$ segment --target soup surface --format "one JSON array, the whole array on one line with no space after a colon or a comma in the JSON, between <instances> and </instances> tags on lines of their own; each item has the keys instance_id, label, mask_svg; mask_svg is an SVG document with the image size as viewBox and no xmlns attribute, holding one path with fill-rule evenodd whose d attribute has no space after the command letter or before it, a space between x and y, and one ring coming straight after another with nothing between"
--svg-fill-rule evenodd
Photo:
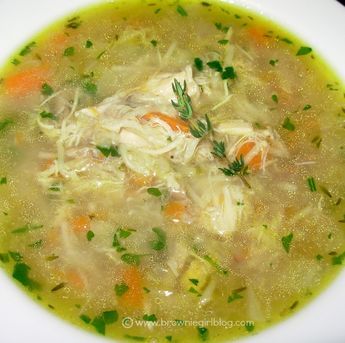
<instances>
[{"instance_id":1,"label":"soup surface","mask_svg":"<svg viewBox=\"0 0 345 343\"><path fill-rule=\"evenodd\" d=\"M156 342L220 341L254 334L299 309L323 288L336 274L345 259L345 187L344 176L345 158L344 129L345 107L343 87L309 47L271 22L221 2L179 1L133 1L105 3L76 13L54 25L18 50L1 72L0 97L0 265L33 297L61 317L86 329L117 339Z\"/></svg>"}]
</instances>

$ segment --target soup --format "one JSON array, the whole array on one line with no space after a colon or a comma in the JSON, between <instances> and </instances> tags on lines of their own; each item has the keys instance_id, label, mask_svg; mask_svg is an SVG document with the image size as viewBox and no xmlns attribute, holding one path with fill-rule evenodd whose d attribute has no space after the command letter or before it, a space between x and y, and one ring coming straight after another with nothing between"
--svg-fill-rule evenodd
<instances>
[{"instance_id":1,"label":"soup","mask_svg":"<svg viewBox=\"0 0 345 343\"><path fill-rule=\"evenodd\" d=\"M121 340L173 342L222 341L254 334L289 316L318 294L336 275L345 258L344 151L344 126L345 106L343 86L310 47L276 25L254 14L221 2L147 2L133 1L106 3L80 11L55 24L22 47L2 70L0 88L0 264L16 282L41 304L66 320L92 332Z\"/></svg>"}]
</instances>

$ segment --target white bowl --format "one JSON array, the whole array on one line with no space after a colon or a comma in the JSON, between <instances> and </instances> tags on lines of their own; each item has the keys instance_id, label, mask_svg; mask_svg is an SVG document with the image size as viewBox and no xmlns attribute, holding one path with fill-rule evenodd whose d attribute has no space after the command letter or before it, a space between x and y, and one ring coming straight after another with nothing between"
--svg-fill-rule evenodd
<instances>
[{"instance_id":1,"label":"white bowl","mask_svg":"<svg viewBox=\"0 0 345 343\"><path fill-rule=\"evenodd\" d=\"M333 0L229 0L229 2L241 5L254 10L272 19L301 38L332 66L342 80L345 80L345 8ZM35 303L22 292L1 270L0 275L0 342L7 343L30 342L43 343L47 342L54 343L90 343L107 342L103 338L88 333L61 320ZM345 342L344 320L345 316L345 273L342 273L329 288L310 304L289 319L257 335L241 341L248 343L261 343L274 342L285 343L292 342L315 343L340 343ZM17 49L31 37L56 19L66 15L73 10L94 2L90 0L60 0L56 1L38 0L0 0L0 39L1 43L0 58L0 65L4 63L11 53Z\"/></svg>"}]
</instances>

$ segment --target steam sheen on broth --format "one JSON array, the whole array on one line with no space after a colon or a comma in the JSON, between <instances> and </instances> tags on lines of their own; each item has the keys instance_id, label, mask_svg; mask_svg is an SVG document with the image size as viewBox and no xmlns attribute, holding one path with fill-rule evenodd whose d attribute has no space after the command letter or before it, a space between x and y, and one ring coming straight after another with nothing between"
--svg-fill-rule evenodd
<instances>
[{"instance_id":1,"label":"steam sheen on broth","mask_svg":"<svg viewBox=\"0 0 345 343\"><path fill-rule=\"evenodd\" d=\"M219 341L254 334L294 312L316 295L336 274L345 259L345 185L343 176L345 164L344 126L345 106L343 87L309 46L257 15L217 1L145 2L135 0L102 4L81 11L55 24L18 50L1 72L0 91L0 265L39 302L61 317L88 330L117 339L167 342ZM212 320L226 322L228 327L212 324Z\"/></svg>"}]
</instances>

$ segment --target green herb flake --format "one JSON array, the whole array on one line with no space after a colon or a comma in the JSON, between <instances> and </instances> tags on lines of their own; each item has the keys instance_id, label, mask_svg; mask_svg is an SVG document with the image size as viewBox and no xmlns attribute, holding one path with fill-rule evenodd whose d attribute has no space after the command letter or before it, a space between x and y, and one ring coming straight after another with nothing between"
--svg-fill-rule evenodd
<instances>
[{"instance_id":1,"label":"green herb flake","mask_svg":"<svg viewBox=\"0 0 345 343\"><path fill-rule=\"evenodd\" d=\"M168 342L172 342L173 337L169 335L170 336L165 336L165 338Z\"/></svg>"},{"instance_id":2,"label":"green herb flake","mask_svg":"<svg viewBox=\"0 0 345 343\"><path fill-rule=\"evenodd\" d=\"M146 314L143 316L143 320L151 322L156 322L157 320L157 318L155 314L151 314L151 315Z\"/></svg>"},{"instance_id":3,"label":"green herb flake","mask_svg":"<svg viewBox=\"0 0 345 343\"><path fill-rule=\"evenodd\" d=\"M143 287L143 289L145 292L146 293L150 293L151 292L150 289L146 288L148 287Z\"/></svg>"},{"instance_id":4,"label":"green herb flake","mask_svg":"<svg viewBox=\"0 0 345 343\"><path fill-rule=\"evenodd\" d=\"M223 72L222 71L221 77L223 80L232 79L232 80L236 78L237 76L236 72L235 71L234 67L230 66L227 67L226 66Z\"/></svg>"},{"instance_id":5,"label":"green herb flake","mask_svg":"<svg viewBox=\"0 0 345 343\"><path fill-rule=\"evenodd\" d=\"M189 280L193 285L198 286L199 282L199 280L197 279L189 279Z\"/></svg>"},{"instance_id":6,"label":"green herb flake","mask_svg":"<svg viewBox=\"0 0 345 343\"><path fill-rule=\"evenodd\" d=\"M191 118L193 114L191 99L187 92L187 85L186 81L184 81L184 85L182 89L182 86L177 79L174 79L172 86L173 91L177 99L177 102L176 102L172 100L171 101L172 106L178 111L182 120L187 120Z\"/></svg>"},{"instance_id":7,"label":"green herb flake","mask_svg":"<svg viewBox=\"0 0 345 343\"><path fill-rule=\"evenodd\" d=\"M75 54L75 48L73 47L69 47L65 49L63 55L63 56L67 57L72 56Z\"/></svg>"},{"instance_id":8,"label":"green herb flake","mask_svg":"<svg viewBox=\"0 0 345 343\"><path fill-rule=\"evenodd\" d=\"M209 330L207 328L203 327L197 327L198 335L201 341L207 341L209 338Z\"/></svg>"},{"instance_id":9,"label":"green herb flake","mask_svg":"<svg viewBox=\"0 0 345 343\"><path fill-rule=\"evenodd\" d=\"M96 148L106 157L110 157L108 156L115 157L120 157L120 154L118 150L118 147L112 145L108 147L106 146L96 146Z\"/></svg>"},{"instance_id":10,"label":"green herb flake","mask_svg":"<svg viewBox=\"0 0 345 343\"><path fill-rule=\"evenodd\" d=\"M300 48L297 53L296 56L303 56L308 54L312 52L313 51L312 48L308 47L304 47L304 46Z\"/></svg>"},{"instance_id":11,"label":"green herb flake","mask_svg":"<svg viewBox=\"0 0 345 343\"><path fill-rule=\"evenodd\" d=\"M124 337L128 339L141 342L146 341L146 338L142 336L135 336L126 334Z\"/></svg>"},{"instance_id":12,"label":"green herb flake","mask_svg":"<svg viewBox=\"0 0 345 343\"><path fill-rule=\"evenodd\" d=\"M0 177L0 185L4 185L7 184L7 177Z\"/></svg>"},{"instance_id":13,"label":"green herb flake","mask_svg":"<svg viewBox=\"0 0 345 343\"><path fill-rule=\"evenodd\" d=\"M85 81L82 85L84 92L88 94L93 96L96 95L98 88L96 84L92 82L88 81L86 83Z\"/></svg>"},{"instance_id":14,"label":"green herb flake","mask_svg":"<svg viewBox=\"0 0 345 343\"><path fill-rule=\"evenodd\" d=\"M194 59L194 65L197 70L202 71L204 67L203 62L200 58L198 58L198 57Z\"/></svg>"},{"instance_id":15,"label":"green herb flake","mask_svg":"<svg viewBox=\"0 0 345 343\"><path fill-rule=\"evenodd\" d=\"M229 42L229 40L225 39L221 39L223 40L219 40L218 43L221 45L227 45Z\"/></svg>"},{"instance_id":16,"label":"green herb flake","mask_svg":"<svg viewBox=\"0 0 345 343\"><path fill-rule=\"evenodd\" d=\"M104 319L102 314L102 316L98 316L94 318L90 324L94 327L97 332L102 335L105 335L106 328L106 324Z\"/></svg>"},{"instance_id":17,"label":"green herb flake","mask_svg":"<svg viewBox=\"0 0 345 343\"><path fill-rule=\"evenodd\" d=\"M291 39L286 38L282 38L280 39L283 43L284 42L288 44L293 44L293 41L289 40Z\"/></svg>"},{"instance_id":18,"label":"green herb flake","mask_svg":"<svg viewBox=\"0 0 345 343\"><path fill-rule=\"evenodd\" d=\"M90 49L92 46L93 48L93 42L91 40L87 40L85 44L85 48Z\"/></svg>"},{"instance_id":19,"label":"green herb flake","mask_svg":"<svg viewBox=\"0 0 345 343\"><path fill-rule=\"evenodd\" d=\"M271 98L272 98L272 102L273 101L276 103L278 103L279 99L278 101L278 96L275 94L273 94Z\"/></svg>"},{"instance_id":20,"label":"green herb flake","mask_svg":"<svg viewBox=\"0 0 345 343\"><path fill-rule=\"evenodd\" d=\"M319 253L316 257L316 260L319 261L323 260L325 258L321 255Z\"/></svg>"},{"instance_id":21,"label":"green herb flake","mask_svg":"<svg viewBox=\"0 0 345 343\"><path fill-rule=\"evenodd\" d=\"M27 224L26 226L20 227L16 229L12 230L12 234L19 234L26 233L30 231L39 229L43 227L43 225L35 225Z\"/></svg>"},{"instance_id":22,"label":"green herb flake","mask_svg":"<svg viewBox=\"0 0 345 343\"><path fill-rule=\"evenodd\" d=\"M312 177L308 177L307 179L307 183L309 188L311 192L316 192L317 190L315 179Z\"/></svg>"},{"instance_id":23,"label":"green herb flake","mask_svg":"<svg viewBox=\"0 0 345 343\"><path fill-rule=\"evenodd\" d=\"M92 241L92 240L95 236L94 232L90 230L89 230L86 235L87 239L89 242Z\"/></svg>"},{"instance_id":24,"label":"green herb flake","mask_svg":"<svg viewBox=\"0 0 345 343\"><path fill-rule=\"evenodd\" d=\"M114 289L117 296L120 297L124 294L129 290L129 286L125 283L123 282L119 284L116 284Z\"/></svg>"},{"instance_id":25,"label":"green herb flake","mask_svg":"<svg viewBox=\"0 0 345 343\"><path fill-rule=\"evenodd\" d=\"M289 235L282 237L281 241L282 243L282 245L284 249L287 253L289 253L291 245L293 238L293 233L290 233Z\"/></svg>"},{"instance_id":26,"label":"green herb flake","mask_svg":"<svg viewBox=\"0 0 345 343\"><path fill-rule=\"evenodd\" d=\"M207 65L212 69L216 71L221 73L223 72L223 68L221 62L217 60L212 61L208 62L207 61Z\"/></svg>"},{"instance_id":27,"label":"green herb flake","mask_svg":"<svg viewBox=\"0 0 345 343\"><path fill-rule=\"evenodd\" d=\"M238 291L233 291L231 295L228 297L227 302L230 303L231 303L237 300L243 299L243 296L241 294L240 295Z\"/></svg>"},{"instance_id":28,"label":"green herb flake","mask_svg":"<svg viewBox=\"0 0 345 343\"><path fill-rule=\"evenodd\" d=\"M199 298L202 294L197 291L194 287L190 287L188 291L189 292L195 294L196 294Z\"/></svg>"},{"instance_id":29,"label":"green herb flake","mask_svg":"<svg viewBox=\"0 0 345 343\"><path fill-rule=\"evenodd\" d=\"M147 193L151 195L156 197L160 197L162 194L160 190L158 189L160 188L152 188L154 187L150 188L147 189Z\"/></svg>"},{"instance_id":30,"label":"green herb flake","mask_svg":"<svg viewBox=\"0 0 345 343\"><path fill-rule=\"evenodd\" d=\"M19 262L23 260L23 256L18 252L14 252L10 251L9 252L10 257L14 260L12 261Z\"/></svg>"},{"instance_id":31,"label":"green herb flake","mask_svg":"<svg viewBox=\"0 0 345 343\"><path fill-rule=\"evenodd\" d=\"M5 119L0 121L0 132L6 129L9 125L14 123L12 119L7 118Z\"/></svg>"},{"instance_id":32,"label":"green herb flake","mask_svg":"<svg viewBox=\"0 0 345 343\"><path fill-rule=\"evenodd\" d=\"M151 43L153 47L157 47L158 43L158 41L156 40L151 40L150 43Z\"/></svg>"},{"instance_id":33,"label":"green herb flake","mask_svg":"<svg viewBox=\"0 0 345 343\"><path fill-rule=\"evenodd\" d=\"M229 27L225 26L224 27L222 23L215 23L215 27L220 31L224 33L227 33L229 31Z\"/></svg>"},{"instance_id":34,"label":"green herb flake","mask_svg":"<svg viewBox=\"0 0 345 343\"><path fill-rule=\"evenodd\" d=\"M32 280L29 276L29 273L31 269L29 266L24 263L15 263L12 275L14 279L15 279L30 290L39 289L39 285L36 281Z\"/></svg>"},{"instance_id":35,"label":"green herb flake","mask_svg":"<svg viewBox=\"0 0 345 343\"><path fill-rule=\"evenodd\" d=\"M53 113L45 111L43 111L39 114L42 119L48 119L55 120L55 121L59 119L53 114Z\"/></svg>"},{"instance_id":36,"label":"green herb flake","mask_svg":"<svg viewBox=\"0 0 345 343\"><path fill-rule=\"evenodd\" d=\"M106 325L110 325L114 323L118 320L118 312L115 310L110 310L112 311L107 311L103 312L103 318Z\"/></svg>"},{"instance_id":37,"label":"green herb flake","mask_svg":"<svg viewBox=\"0 0 345 343\"><path fill-rule=\"evenodd\" d=\"M121 260L126 263L126 264L139 266L140 265L141 257L140 255L127 253L121 256Z\"/></svg>"},{"instance_id":38,"label":"green herb flake","mask_svg":"<svg viewBox=\"0 0 345 343\"><path fill-rule=\"evenodd\" d=\"M269 64L272 66L276 66L276 64L280 61L277 59L273 60L273 59L269 61Z\"/></svg>"},{"instance_id":39,"label":"green herb flake","mask_svg":"<svg viewBox=\"0 0 345 343\"><path fill-rule=\"evenodd\" d=\"M160 228L157 227L152 229L152 231L156 234L157 238L156 240L150 242L150 245L152 249L158 251L163 250L166 246L166 233Z\"/></svg>"},{"instance_id":40,"label":"green herb flake","mask_svg":"<svg viewBox=\"0 0 345 343\"><path fill-rule=\"evenodd\" d=\"M52 95L54 92L53 88L48 84L46 83L44 83L41 88L41 92L43 95L48 96Z\"/></svg>"},{"instance_id":41,"label":"green herb flake","mask_svg":"<svg viewBox=\"0 0 345 343\"><path fill-rule=\"evenodd\" d=\"M16 66L20 64L22 62L16 58L14 58L11 62L12 64Z\"/></svg>"},{"instance_id":42,"label":"green herb flake","mask_svg":"<svg viewBox=\"0 0 345 343\"><path fill-rule=\"evenodd\" d=\"M28 245L28 247L33 248L40 248L43 244L43 240L41 240L43 239L39 240L33 243Z\"/></svg>"},{"instance_id":43,"label":"green herb flake","mask_svg":"<svg viewBox=\"0 0 345 343\"><path fill-rule=\"evenodd\" d=\"M74 17L68 20L66 25L64 26L67 28L71 29L75 29L79 28L79 27L82 23L82 21L81 21L79 16L75 16L77 17Z\"/></svg>"},{"instance_id":44,"label":"green herb flake","mask_svg":"<svg viewBox=\"0 0 345 343\"><path fill-rule=\"evenodd\" d=\"M209 3L204 1L200 3L202 4L201 5L205 7L209 7L212 5Z\"/></svg>"},{"instance_id":45,"label":"green herb flake","mask_svg":"<svg viewBox=\"0 0 345 343\"><path fill-rule=\"evenodd\" d=\"M212 125L207 114L205 116L205 121L197 120L196 125L191 125L189 126L190 132L195 138L199 138L200 140L202 138L210 132L211 132L212 128Z\"/></svg>"},{"instance_id":46,"label":"green herb flake","mask_svg":"<svg viewBox=\"0 0 345 343\"><path fill-rule=\"evenodd\" d=\"M213 141L213 151L211 153L215 156L219 158L226 158L225 145L226 144L222 141Z\"/></svg>"},{"instance_id":47,"label":"green herb flake","mask_svg":"<svg viewBox=\"0 0 345 343\"><path fill-rule=\"evenodd\" d=\"M0 261L3 263L8 263L10 261L9 256L7 253L0 253Z\"/></svg>"},{"instance_id":48,"label":"green herb flake","mask_svg":"<svg viewBox=\"0 0 345 343\"><path fill-rule=\"evenodd\" d=\"M255 326L253 322L246 322L245 324L245 328L248 333L253 332L255 328Z\"/></svg>"},{"instance_id":49,"label":"green herb flake","mask_svg":"<svg viewBox=\"0 0 345 343\"><path fill-rule=\"evenodd\" d=\"M228 270L227 270L220 265L217 261L208 255L206 255L202 258L217 270L220 274L224 275L228 275Z\"/></svg>"},{"instance_id":50,"label":"green herb flake","mask_svg":"<svg viewBox=\"0 0 345 343\"><path fill-rule=\"evenodd\" d=\"M303 111L307 111L311 109L312 107L312 106L308 104L304 106Z\"/></svg>"},{"instance_id":51,"label":"green herb flake","mask_svg":"<svg viewBox=\"0 0 345 343\"><path fill-rule=\"evenodd\" d=\"M32 48L34 48L36 46L36 42L31 42L22 49L19 54L20 56L24 56L29 54L30 52L31 54Z\"/></svg>"},{"instance_id":52,"label":"green herb flake","mask_svg":"<svg viewBox=\"0 0 345 343\"><path fill-rule=\"evenodd\" d=\"M63 289L66 285L65 283L61 283L59 284L53 288L52 287L51 292L57 292L59 290Z\"/></svg>"},{"instance_id":53,"label":"green herb flake","mask_svg":"<svg viewBox=\"0 0 345 343\"><path fill-rule=\"evenodd\" d=\"M335 256L332 257L332 265L342 265L344 260L345 260L345 252L342 253L342 254Z\"/></svg>"},{"instance_id":54,"label":"green herb flake","mask_svg":"<svg viewBox=\"0 0 345 343\"><path fill-rule=\"evenodd\" d=\"M184 16L188 16L188 14L184 8L182 6L178 5L176 9L177 11L180 15L186 17Z\"/></svg>"},{"instance_id":55,"label":"green herb flake","mask_svg":"<svg viewBox=\"0 0 345 343\"><path fill-rule=\"evenodd\" d=\"M285 129L289 131L293 131L295 130L295 126L292 121L291 121L289 117L286 117L283 123L282 127Z\"/></svg>"},{"instance_id":56,"label":"green herb flake","mask_svg":"<svg viewBox=\"0 0 345 343\"><path fill-rule=\"evenodd\" d=\"M89 324L91 322L91 318L85 314L83 314L79 317L84 323Z\"/></svg>"}]
</instances>

